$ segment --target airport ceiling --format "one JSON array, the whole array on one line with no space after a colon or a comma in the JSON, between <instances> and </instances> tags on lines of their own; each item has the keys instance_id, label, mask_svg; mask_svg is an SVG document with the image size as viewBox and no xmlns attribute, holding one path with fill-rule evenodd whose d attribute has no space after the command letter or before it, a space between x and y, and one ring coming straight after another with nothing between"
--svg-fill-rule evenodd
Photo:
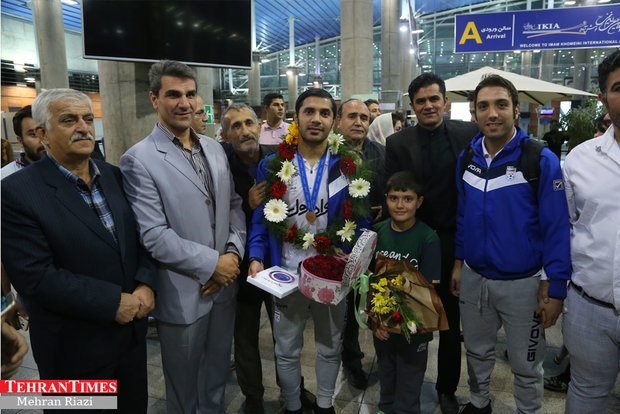
<instances>
[{"instance_id":1,"label":"airport ceiling","mask_svg":"<svg viewBox=\"0 0 620 414\"><path fill-rule=\"evenodd\" d=\"M272 52L288 48L289 40L289 29L287 19L292 16L296 18L295 27L295 44L299 45L313 42L316 36L323 38L333 37L340 34L340 0L255 0L257 46L261 51ZM484 0L401 0L405 4L415 4L415 14L434 12L480 2ZM81 0L62 0L64 28L80 32L82 28L80 6ZM18 18L33 21L32 12L29 6L32 0L0 0L1 13ZM381 24L381 0L373 0L373 27ZM172 2L181 0L167 0Z\"/></svg>"}]
</instances>

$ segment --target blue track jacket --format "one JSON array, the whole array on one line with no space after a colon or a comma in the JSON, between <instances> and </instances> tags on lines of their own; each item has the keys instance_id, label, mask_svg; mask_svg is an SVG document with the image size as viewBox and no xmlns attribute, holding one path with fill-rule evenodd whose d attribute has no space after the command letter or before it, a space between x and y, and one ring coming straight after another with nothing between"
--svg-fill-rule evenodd
<instances>
[{"instance_id":1,"label":"blue track jacket","mask_svg":"<svg viewBox=\"0 0 620 414\"><path fill-rule=\"evenodd\" d=\"M559 158L546 147L541 152L540 167L541 171L537 197L532 186L524 178L520 164L521 147L530 138L522 128L516 126L517 134L495 157L488 168L482 149L483 134L479 132L473 139L471 145L474 155L461 177L463 157L467 148L460 154L457 165L458 206L455 257L466 261L467 265L488 279L516 279L533 275L543 267L550 281L549 297L563 299L566 295L567 282L571 275L570 252L570 232L568 210Z\"/></svg>"},{"instance_id":2,"label":"blue track jacket","mask_svg":"<svg viewBox=\"0 0 620 414\"><path fill-rule=\"evenodd\" d=\"M265 203L263 203L254 211L246 249L249 250L249 258L257 257L265 262L265 268L281 265L282 253L282 241L277 239L270 234L267 226L264 221L264 216L263 212ZM348 186L346 186L334 194L330 192L330 184L332 183L342 175L339 165L340 158L336 156L330 156L328 170L328 225L331 225L333 217L341 217L342 213L342 205L349 195ZM258 183L262 182L269 173L266 167L265 160L259 162L256 181ZM358 227L357 234L360 234L362 228L370 228L370 217L357 223ZM265 158L267 159L275 155L273 153ZM342 248L346 251L343 246L337 246Z\"/></svg>"}]
</instances>

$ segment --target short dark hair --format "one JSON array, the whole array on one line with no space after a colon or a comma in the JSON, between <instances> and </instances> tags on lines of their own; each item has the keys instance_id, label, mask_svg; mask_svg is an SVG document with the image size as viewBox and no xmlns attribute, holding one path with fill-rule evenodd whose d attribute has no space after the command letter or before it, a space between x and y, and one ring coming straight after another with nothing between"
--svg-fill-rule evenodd
<instances>
[{"instance_id":1,"label":"short dark hair","mask_svg":"<svg viewBox=\"0 0 620 414\"><path fill-rule=\"evenodd\" d=\"M331 94L327 91L323 89L319 88L309 88L298 97L295 104L295 114L299 115L299 110L306 98L311 97L315 97L329 99L331 102L332 110L332 114L335 118L337 111L337 106L335 101Z\"/></svg>"},{"instance_id":2,"label":"short dark hair","mask_svg":"<svg viewBox=\"0 0 620 414\"><path fill-rule=\"evenodd\" d=\"M350 102L355 101L360 101L360 102L362 101L356 98L351 98L347 100L343 102L342 102L338 108L337 113L338 117L342 118L344 109L343 110L344 105Z\"/></svg>"},{"instance_id":3,"label":"short dark hair","mask_svg":"<svg viewBox=\"0 0 620 414\"><path fill-rule=\"evenodd\" d=\"M148 73L149 83L149 90L156 96L158 96L161 85L161 80L163 76L170 76L183 79L192 79L197 87L196 76L194 70L185 64L177 61L167 60L161 60L151 66Z\"/></svg>"},{"instance_id":4,"label":"short dark hair","mask_svg":"<svg viewBox=\"0 0 620 414\"><path fill-rule=\"evenodd\" d=\"M377 100L373 99L367 99L364 103L368 108L371 104L375 104L379 105L379 102Z\"/></svg>"},{"instance_id":5,"label":"short dark hair","mask_svg":"<svg viewBox=\"0 0 620 414\"><path fill-rule=\"evenodd\" d=\"M484 77L477 86L474 93L474 101L477 106L477 100L478 94L481 89L485 87L499 87L503 88L507 90L511 99L513 105L513 109L517 107L518 103L519 103L518 92L514 85L508 80L499 75L495 74L491 74Z\"/></svg>"},{"instance_id":6,"label":"short dark hair","mask_svg":"<svg viewBox=\"0 0 620 414\"><path fill-rule=\"evenodd\" d=\"M267 107L270 106L270 105L274 99L282 99L283 101L283 95L282 95L278 93L268 93L270 94L266 94L263 99L263 105Z\"/></svg>"},{"instance_id":7,"label":"short dark hair","mask_svg":"<svg viewBox=\"0 0 620 414\"><path fill-rule=\"evenodd\" d=\"M401 113L396 112L392 112L391 114L392 120L392 125L395 126L395 124L400 120L404 127L405 120L404 117Z\"/></svg>"},{"instance_id":8,"label":"short dark hair","mask_svg":"<svg viewBox=\"0 0 620 414\"><path fill-rule=\"evenodd\" d=\"M23 138L22 123L23 118L33 118L32 113L31 105L27 105L16 112L12 120L13 124L13 130L16 136Z\"/></svg>"},{"instance_id":9,"label":"short dark hair","mask_svg":"<svg viewBox=\"0 0 620 414\"><path fill-rule=\"evenodd\" d=\"M413 104L414 96L421 88L430 86L434 84L437 84L444 99L446 95L446 88L444 80L437 75L433 73L424 73L415 78L410 84L408 88L408 92L410 100Z\"/></svg>"},{"instance_id":10,"label":"short dark hair","mask_svg":"<svg viewBox=\"0 0 620 414\"><path fill-rule=\"evenodd\" d=\"M598 131L602 133L605 133L611 124L611 120L606 120L604 119L607 114L601 114L595 121L595 132Z\"/></svg>"},{"instance_id":11,"label":"short dark hair","mask_svg":"<svg viewBox=\"0 0 620 414\"><path fill-rule=\"evenodd\" d=\"M467 97L468 102L475 102L475 95L474 91L469 91Z\"/></svg>"},{"instance_id":12,"label":"short dark hair","mask_svg":"<svg viewBox=\"0 0 620 414\"><path fill-rule=\"evenodd\" d=\"M385 191L387 195L391 191L406 191L411 190L419 197L423 197L423 188L421 184L416 180L412 172L408 171L401 171L392 175L388 180L386 184L386 189Z\"/></svg>"},{"instance_id":13,"label":"short dark hair","mask_svg":"<svg viewBox=\"0 0 620 414\"><path fill-rule=\"evenodd\" d=\"M608 56L599 64L598 69L599 84L600 90L605 96L607 92L607 82L609 74L615 70L620 67L620 48Z\"/></svg>"}]
</instances>

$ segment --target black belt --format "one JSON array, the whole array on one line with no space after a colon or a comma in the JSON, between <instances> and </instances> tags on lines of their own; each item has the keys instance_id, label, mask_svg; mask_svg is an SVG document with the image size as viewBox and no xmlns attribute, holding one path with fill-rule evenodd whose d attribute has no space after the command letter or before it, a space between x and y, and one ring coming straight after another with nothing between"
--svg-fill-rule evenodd
<instances>
[{"instance_id":1,"label":"black belt","mask_svg":"<svg viewBox=\"0 0 620 414\"><path fill-rule=\"evenodd\" d=\"M581 296L586 298L594 302L599 305L616 310L614 305L611 304L600 300L593 297L587 294L583 289L583 288L571 282L570 284Z\"/></svg>"}]
</instances>

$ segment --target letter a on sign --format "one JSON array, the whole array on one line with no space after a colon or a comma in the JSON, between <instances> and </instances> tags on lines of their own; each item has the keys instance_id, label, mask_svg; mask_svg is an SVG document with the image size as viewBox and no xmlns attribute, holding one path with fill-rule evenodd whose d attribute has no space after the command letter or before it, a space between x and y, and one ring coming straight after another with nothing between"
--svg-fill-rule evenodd
<instances>
[{"instance_id":1,"label":"letter a on sign","mask_svg":"<svg viewBox=\"0 0 620 414\"><path fill-rule=\"evenodd\" d=\"M462 36L459 42L460 45L464 44L466 40L473 39L479 44L483 44L479 34L474 22L470 21L471 22L468 22L466 26Z\"/></svg>"}]
</instances>

